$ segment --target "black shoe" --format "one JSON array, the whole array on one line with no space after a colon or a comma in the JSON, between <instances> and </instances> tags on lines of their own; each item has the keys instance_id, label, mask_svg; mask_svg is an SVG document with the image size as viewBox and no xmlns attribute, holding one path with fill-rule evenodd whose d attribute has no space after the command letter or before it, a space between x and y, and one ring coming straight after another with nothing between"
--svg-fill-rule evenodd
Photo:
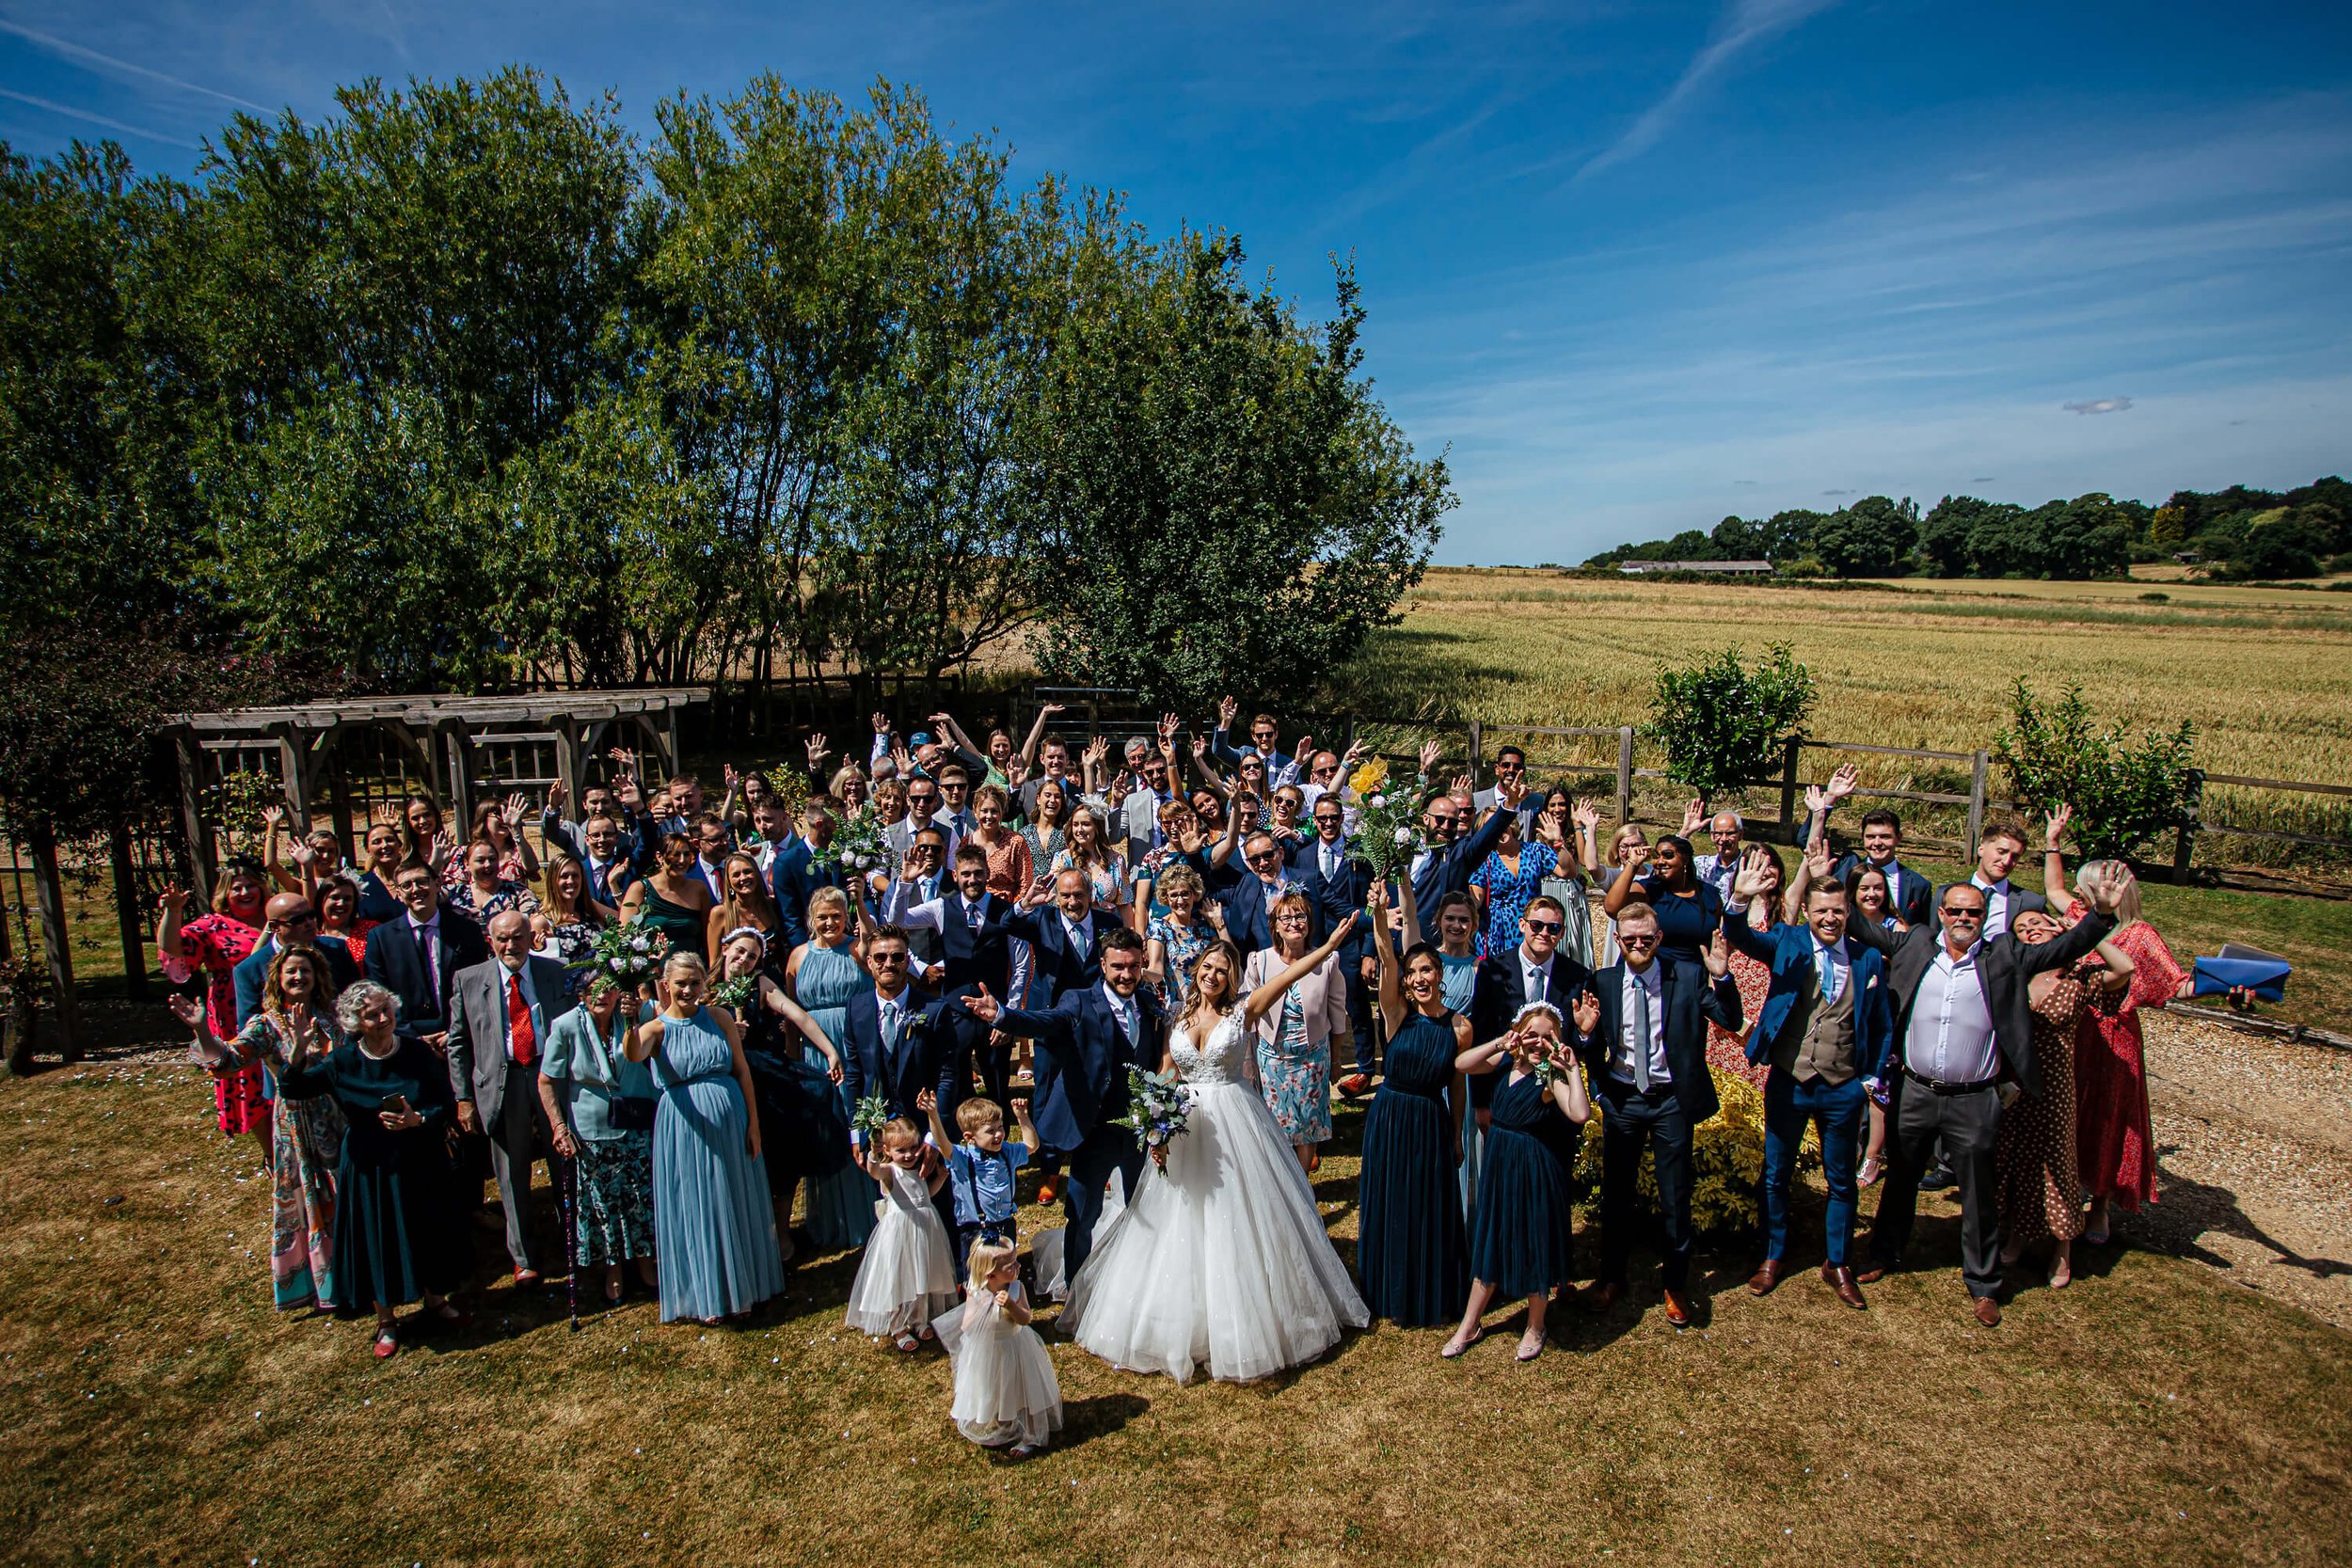
<instances>
[{"instance_id":1,"label":"black shoe","mask_svg":"<svg viewBox=\"0 0 2352 1568\"><path fill-rule=\"evenodd\" d=\"M1959 1186L1959 1180L1955 1172L1947 1164L1937 1164L1924 1171L1920 1180L1920 1185L1923 1189L1942 1191Z\"/></svg>"}]
</instances>

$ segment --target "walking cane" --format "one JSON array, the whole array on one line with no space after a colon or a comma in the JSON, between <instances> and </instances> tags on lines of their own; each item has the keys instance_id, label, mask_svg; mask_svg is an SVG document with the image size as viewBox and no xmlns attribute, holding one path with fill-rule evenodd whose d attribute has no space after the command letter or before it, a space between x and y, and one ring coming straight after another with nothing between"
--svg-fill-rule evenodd
<instances>
[{"instance_id":1,"label":"walking cane","mask_svg":"<svg viewBox=\"0 0 2352 1568\"><path fill-rule=\"evenodd\" d=\"M575 1159L564 1159L564 1180L559 1189L567 1266L567 1305L569 1316L569 1331L576 1334L580 1327L578 1309L578 1275L580 1267L574 1214L577 1174Z\"/></svg>"}]
</instances>

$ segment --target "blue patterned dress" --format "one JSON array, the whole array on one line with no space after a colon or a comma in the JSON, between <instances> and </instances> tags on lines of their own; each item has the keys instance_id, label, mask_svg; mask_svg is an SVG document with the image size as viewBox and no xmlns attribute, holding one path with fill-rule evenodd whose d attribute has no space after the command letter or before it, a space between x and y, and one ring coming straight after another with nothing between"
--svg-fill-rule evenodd
<instances>
[{"instance_id":1,"label":"blue patterned dress","mask_svg":"<svg viewBox=\"0 0 2352 1568\"><path fill-rule=\"evenodd\" d=\"M663 1032L651 1058L655 1081L661 1092L653 1136L654 1214L662 1320L712 1319L741 1313L783 1291L784 1276L773 1211L763 1164L748 1152L749 1114L732 1069L732 1053L724 1035L705 1008L687 1018L664 1017Z\"/></svg>"},{"instance_id":2,"label":"blue patterned dress","mask_svg":"<svg viewBox=\"0 0 2352 1568\"><path fill-rule=\"evenodd\" d=\"M1329 1043L1311 1040L1306 1022L1298 986L1286 990L1280 1006L1276 1039L1270 1044L1258 1037L1257 1060L1263 1098L1287 1138L1295 1145L1321 1144L1333 1136L1328 1085Z\"/></svg>"},{"instance_id":3,"label":"blue patterned dress","mask_svg":"<svg viewBox=\"0 0 2352 1568\"><path fill-rule=\"evenodd\" d=\"M837 1250L864 1245L875 1224L875 1187L873 1180L851 1162L806 1183L806 1227L813 1242L821 1249ZM803 950L796 978L796 1000L837 1048L847 1053L846 1005L851 996L872 988L872 978L852 956L847 943L830 948L812 942ZM841 1126L848 1126L854 1110L846 1085L824 1085L839 1103ZM803 1044L803 1060L822 1073L827 1066L823 1053Z\"/></svg>"},{"instance_id":4,"label":"blue patterned dress","mask_svg":"<svg viewBox=\"0 0 2352 1568\"><path fill-rule=\"evenodd\" d=\"M1523 844L1518 850L1518 869L1515 874L1500 853L1490 853L1470 880L1470 886L1483 890L1486 895L1485 920L1476 940L1476 952L1481 958L1516 948L1521 941L1518 926L1529 903L1542 892L1544 882L1557 865L1554 849L1544 844Z\"/></svg>"},{"instance_id":5,"label":"blue patterned dress","mask_svg":"<svg viewBox=\"0 0 2352 1568\"><path fill-rule=\"evenodd\" d=\"M1180 1013L1187 1004L1190 965L1216 936L1214 927L1198 913L1190 927L1182 926L1166 915L1152 915L1147 927L1148 939L1160 942L1165 949L1168 978L1164 988L1164 1005L1172 1013Z\"/></svg>"}]
</instances>

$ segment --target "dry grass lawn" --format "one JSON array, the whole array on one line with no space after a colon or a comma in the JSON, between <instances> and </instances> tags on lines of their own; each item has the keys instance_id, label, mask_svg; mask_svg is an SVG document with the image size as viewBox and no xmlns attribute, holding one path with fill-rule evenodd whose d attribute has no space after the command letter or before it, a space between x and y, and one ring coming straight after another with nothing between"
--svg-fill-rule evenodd
<instances>
[{"instance_id":1,"label":"dry grass lawn","mask_svg":"<svg viewBox=\"0 0 2352 1568\"><path fill-rule=\"evenodd\" d=\"M561 1303L489 1288L470 1332L373 1365L362 1325L270 1314L264 1275L265 1196L247 1151L211 1132L206 1085L189 1070L145 1061L55 1071L4 1091L0 1369L12 1417L0 1439L0 1536L9 1561L254 1563L926 1561L1055 1564L1490 1561L2338 1562L2352 1530L2352 1340L2195 1265L2132 1251L2109 1252L2070 1291L2026 1291L1989 1334L1963 1317L1951 1210L1937 1202L1922 1224L1919 1272L1877 1287L1868 1315L1843 1312L1804 1275L1760 1303L1738 1289L1745 1251L1708 1259L1706 1327L1676 1336L1654 1309L1577 1326L1535 1365L1513 1367L1506 1339L1443 1365L1438 1333L1382 1329L1354 1338L1327 1361L1264 1386L1171 1386L1057 1349L1071 1421L1066 1444L1025 1467L998 1465L952 1434L946 1363L875 1348L837 1325L850 1271L841 1259L798 1265L788 1296L740 1332L662 1325L642 1302L566 1332ZM1354 1159L1344 1151L1318 1178L1335 1233L1348 1244Z\"/></svg>"}]
</instances>

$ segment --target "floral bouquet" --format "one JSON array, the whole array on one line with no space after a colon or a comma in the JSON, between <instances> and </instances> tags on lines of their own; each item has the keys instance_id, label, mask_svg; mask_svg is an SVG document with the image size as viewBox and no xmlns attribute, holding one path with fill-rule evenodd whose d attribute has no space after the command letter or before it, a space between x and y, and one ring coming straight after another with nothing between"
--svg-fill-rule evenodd
<instances>
[{"instance_id":1,"label":"floral bouquet","mask_svg":"<svg viewBox=\"0 0 2352 1568\"><path fill-rule=\"evenodd\" d=\"M857 1101L852 1112L850 1125L853 1132L865 1134L870 1139L878 1136L891 1117L887 1101L883 1095L878 1092L865 1097Z\"/></svg>"},{"instance_id":2,"label":"floral bouquet","mask_svg":"<svg viewBox=\"0 0 2352 1568\"><path fill-rule=\"evenodd\" d=\"M889 846L882 824L871 806L859 809L838 825L827 846L815 853L815 863L860 877L879 871L895 875L898 858Z\"/></svg>"},{"instance_id":3,"label":"floral bouquet","mask_svg":"<svg viewBox=\"0 0 2352 1568\"><path fill-rule=\"evenodd\" d=\"M1173 1073L1149 1072L1132 1064L1127 1069L1130 1108L1128 1116L1112 1119L1112 1124L1135 1130L1140 1148L1162 1147L1187 1129L1189 1093Z\"/></svg>"},{"instance_id":4,"label":"floral bouquet","mask_svg":"<svg viewBox=\"0 0 2352 1568\"><path fill-rule=\"evenodd\" d=\"M1417 774L1408 786L1397 787L1390 779L1387 761L1376 758L1359 767L1345 783L1343 799L1356 809L1359 850L1379 879L1392 881L1424 846L1416 820L1416 805L1426 785L1425 776Z\"/></svg>"},{"instance_id":5,"label":"floral bouquet","mask_svg":"<svg viewBox=\"0 0 2352 1568\"><path fill-rule=\"evenodd\" d=\"M708 999L740 1015L755 994L759 977L757 972L738 977L714 981L709 988Z\"/></svg>"},{"instance_id":6,"label":"floral bouquet","mask_svg":"<svg viewBox=\"0 0 2352 1568\"><path fill-rule=\"evenodd\" d=\"M668 937L654 927L634 923L612 923L598 928L584 957L567 966L583 972L586 979L605 978L625 989L634 989L654 982L672 948Z\"/></svg>"}]
</instances>

